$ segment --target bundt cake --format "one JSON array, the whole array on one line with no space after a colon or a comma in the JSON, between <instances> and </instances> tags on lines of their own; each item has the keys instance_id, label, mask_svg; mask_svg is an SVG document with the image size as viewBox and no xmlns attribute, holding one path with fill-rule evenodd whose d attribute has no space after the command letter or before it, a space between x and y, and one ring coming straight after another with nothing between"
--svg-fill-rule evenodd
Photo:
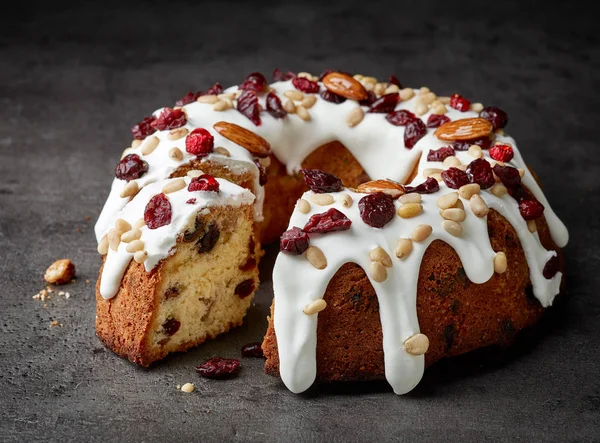
<instances>
[{"instance_id":1,"label":"bundt cake","mask_svg":"<svg viewBox=\"0 0 600 443\"><path fill-rule=\"evenodd\" d=\"M162 108L133 127L134 140L116 167L112 190L95 227L100 253L112 243L122 255L120 263L109 246L97 288L98 335L111 349L145 366L173 351L183 350L240 323L257 283L256 265L261 254L260 245L280 240L280 252L273 270L274 299L263 345L266 372L281 377L291 392L303 392L315 381L387 379L398 395L410 391L419 381L425 367L446 356L453 356L494 343L509 343L517 331L534 323L562 289L564 262L560 248L566 245L569 233L550 207L531 171L525 165L514 140L503 133L509 117L501 109L473 103L461 96L439 97L428 89L403 88L393 75L388 82L329 70L319 77L275 71L271 86L260 73L251 73L242 84L225 90L217 83L205 92L189 92L171 108ZM123 242L134 235L115 225L123 214L142 209L177 177L198 176L201 168L204 181L233 182L256 195L250 215L248 194L238 193L243 203L215 205L196 222L203 234L211 239L210 226L217 226L221 236L213 250L193 255L194 247L184 241L194 218L188 210L188 224L168 231L170 246L159 254L148 254L143 267L134 261ZM206 307L187 308L187 302L196 303L210 297L217 319L208 317ZM247 296L230 299L241 283ZM185 329L184 335L168 334L167 330ZM175 303L165 294L178 293ZM216 308L223 296L226 307Z\"/></svg>"}]
</instances>

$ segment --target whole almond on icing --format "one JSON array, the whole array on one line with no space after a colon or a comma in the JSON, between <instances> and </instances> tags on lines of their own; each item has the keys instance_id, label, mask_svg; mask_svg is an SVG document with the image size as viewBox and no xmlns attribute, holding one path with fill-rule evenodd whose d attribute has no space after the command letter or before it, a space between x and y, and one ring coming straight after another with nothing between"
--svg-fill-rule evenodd
<instances>
[{"instance_id":1,"label":"whole almond on icing","mask_svg":"<svg viewBox=\"0 0 600 443\"><path fill-rule=\"evenodd\" d=\"M358 101L367 99L368 95L367 91L363 85L355 79L349 75L337 72L332 72L324 77L322 81L325 87L330 91L345 98Z\"/></svg>"},{"instance_id":2,"label":"whole almond on icing","mask_svg":"<svg viewBox=\"0 0 600 443\"><path fill-rule=\"evenodd\" d=\"M492 133L493 127L489 121L481 118L466 118L448 122L440 126L434 133L437 138L444 141L466 141L480 138L488 136Z\"/></svg>"},{"instance_id":3,"label":"whole almond on icing","mask_svg":"<svg viewBox=\"0 0 600 443\"><path fill-rule=\"evenodd\" d=\"M357 188L357 192L362 193L367 193L371 194L375 193L380 192L387 194L395 198L399 197L405 193L404 188L400 185L392 181L388 180L375 180L360 184Z\"/></svg>"},{"instance_id":4,"label":"whole almond on icing","mask_svg":"<svg viewBox=\"0 0 600 443\"><path fill-rule=\"evenodd\" d=\"M266 157L270 154L271 148L269 143L263 138L251 131L233 123L221 121L214 124L213 127L219 134L249 151L249 152L258 157Z\"/></svg>"}]
</instances>

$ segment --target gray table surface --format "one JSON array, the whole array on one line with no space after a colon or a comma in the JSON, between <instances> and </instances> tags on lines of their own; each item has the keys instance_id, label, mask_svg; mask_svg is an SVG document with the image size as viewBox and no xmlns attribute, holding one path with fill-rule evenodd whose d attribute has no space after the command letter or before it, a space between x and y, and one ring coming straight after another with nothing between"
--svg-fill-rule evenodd
<instances>
[{"instance_id":1,"label":"gray table surface","mask_svg":"<svg viewBox=\"0 0 600 443\"><path fill-rule=\"evenodd\" d=\"M600 202L598 134L599 41L592 15L570 3L537 9L534 2L475 2L462 6L455 2L329 2L325 5L286 5L280 2L189 4L174 2L128 5L110 0L62 6L59 2L17 4L0 16L0 440L9 441L250 441L600 441L600 290L598 206ZM173 356L149 370L137 368L106 350L94 335L94 285L99 264L92 227L109 190L115 161L131 139L128 128L142 117L191 90L206 88L215 81L233 85L254 69L269 73L274 68L318 72L329 67L384 77L394 72L407 86L427 85L440 94L459 93L509 110L509 132L515 136L526 159L538 173L553 206L571 230L568 248L568 292L563 303L550 310L539 327L526 333L509 352L490 350L435 365L411 395L396 397L385 384L324 386L300 397L287 391L279 380L263 374L260 360L244 360L240 378L228 381L199 380L193 366L211 356L238 357L241 344L262 339L271 293L269 271L274 255L272 250L263 266L263 284L243 327L185 354ZM42 274L53 259L69 256L77 266L78 280L64 288L72 297L54 296L46 302L31 299L44 286ZM196 382L197 390L190 395L176 391L175 385Z\"/></svg>"}]
</instances>

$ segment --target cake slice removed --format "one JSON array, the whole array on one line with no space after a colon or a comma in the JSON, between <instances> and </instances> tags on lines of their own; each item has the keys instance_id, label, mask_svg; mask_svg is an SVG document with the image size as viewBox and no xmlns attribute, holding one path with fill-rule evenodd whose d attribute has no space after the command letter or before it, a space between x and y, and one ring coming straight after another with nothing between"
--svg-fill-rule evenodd
<instances>
[{"instance_id":1,"label":"cake slice removed","mask_svg":"<svg viewBox=\"0 0 600 443\"><path fill-rule=\"evenodd\" d=\"M135 363L147 366L172 352L183 351L241 324L258 285L257 256L261 248L255 238L253 216L254 194L230 182L207 175L170 179L145 186L117 215L100 242L99 249L104 261L96 287L97 315L96 326L98 336L111 350Z\"/></svg>"}]
</instances>

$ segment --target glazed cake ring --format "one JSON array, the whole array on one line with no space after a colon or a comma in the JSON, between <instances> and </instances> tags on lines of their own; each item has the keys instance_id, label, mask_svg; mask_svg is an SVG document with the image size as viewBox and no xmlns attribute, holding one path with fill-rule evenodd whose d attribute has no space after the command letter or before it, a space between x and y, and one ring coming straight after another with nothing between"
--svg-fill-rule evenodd
<instances>
[{"instance_id":1,"label":"glazed cake ring","mask_svg":"<svg viewBox=\"0 0 600 443\"><path fill-rule=\"evenodd\" d=\"M97 287L97 335L115 352L145 366L171 352L184 350L240 323L258 284L259 240L266 244L281 236L281 251L273 270L274 303L263 347L268 374L279 375L292 392L303 392L317 380L367 380L385 377L398 395L416 387L426 366L441 358L506 340L498 335L508 322L515 331L532 324L560 291L565 264L560 250L569 237L521 156L515 140L503 133L508 118L502 110L470 102L462 96L439 97L428 89L403 88L394 77L383 84L372 78L328 71L319 78L276 71L274 83L268 86L262 74L251 73L242 85L223 90L217 83L205 93L188 93L175 108L162 108L133 128L135 139L118 164L110 194L94 229L105 261ZM150 205L151 199L168 200L175 215L192 198L199 203L158 234L150 227L155 217L162 218L161 205ZM143 220L137 246L128 248L134 235L123 229L123 214ZM352 336L334 332L339 325L363 324ZM185 241L194 232L198 256L191 255ZM218 260L227 277L205 267ZM253 210L237 217L231 215L252 204ZM440 302L440 281L449 282ZM187 271L177 264L185 254ZM222 189L210 188L215 176ZM179 189L165 193L164 186ZM223 286L222 279L237 283Z\"/></svg>"}]
</instances>

